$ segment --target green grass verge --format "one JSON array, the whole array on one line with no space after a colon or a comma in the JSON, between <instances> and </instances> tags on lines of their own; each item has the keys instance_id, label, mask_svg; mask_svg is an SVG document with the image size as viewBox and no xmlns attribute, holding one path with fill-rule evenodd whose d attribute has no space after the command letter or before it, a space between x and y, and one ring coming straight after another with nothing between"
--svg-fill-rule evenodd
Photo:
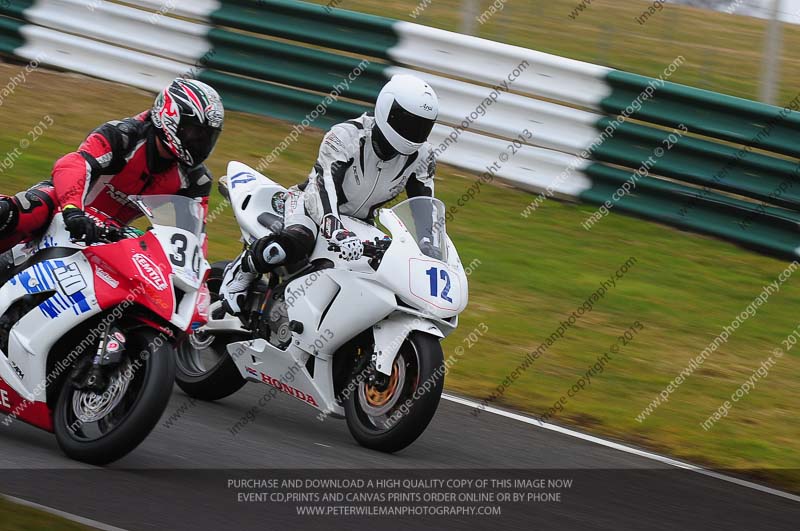
<instances>
[{"instance_id":1,"label":"green grass verge","mask_svg":"<svg viewBox=\"0 0 800 531\"><path fill-rule=\"evenodd\" d=\"M0 528L4 531L90 531L94 529L89 527L78 524L42 511L19 505L11 502L0 496Z\"/></svg>"},{"instance_id":2,"label":"green grass verge","mask_svg":"<svg viewBox=\"0 0 800 531\"><path fill-rule=\"evenodd\" d=\"M511 0L484 24L475 22L477 36L649 76L657 76L680 54L687 59L670 81L757 100L763 45L764 20L716 12L670 3L641 25L636 20L653 2L642 0L595 0L573 20L569 16L580 0ZM345 0L338 4L339 8L370 13L455 31L461 28L463 0L432 0L416 18L412 17L415 9L426 3L422 0ZM784 25L780 91L780 101L786 102L794 98L800 88L800 59L796 52L800 43L800 25ZM494 2L481 0L481 12ZM328 4L328 0L308 0L318 4Z\"/></svg>"},{"instance_id":3,"label":"green grass verge","mask_svg":"<svg viewBox=\"0 0 800 531\"><path fill-rule=\"evenodd\" d=\"M447 377L447 390L479 398L489 395L528 353L548 337L593 291L631 256L638 260L622 280L516 381L496 403L543 415L636 319L646 328L552 420L695 461L725 468L769 469L763 475L784 486L794 481L786 470L800 468L800 430L794 416L800 402L796 381L800 371L800 348L783 358L764 381L709 432L699 426L740 385L798 324L799 279L789 281L749 320L647 420L639 424L634 417L777 275L787 264L754 254L723 242L612 213L588 233L579 224L593 208L550 201L527 220L520 215L532 195L499 186L484 186L480 195L463 207L448 227L465 264L480 260L470 279L471 300L457 332L444 343L446 357L465 344L465 337L483 323L489 331L469 348ZM14 168L0 172L0 191L11 193L48 176L54 159L76 147L86 133L103 121L133 114L149 106L151 95L136 90L79 76L40 71L3 104L0 155L15 148L29 129L48 113L56 123L26 151ZM222 175L227 161L233 159L254 165L290 132L288 123L232 112L210 165L216 176ZM286 185L306 179L322 134L318 131L306 134L266 171ZM229 210L209 225L211 259L231 258L239 251L237 227ZM475 181L475 176L447 167L440 168L436 194L450 205ZM0 64L0 80L12 74L17 67ZM211 207L222 199L215 190ZM100 105L96 94L106 95Z\"/></svg>"}]
</instances>

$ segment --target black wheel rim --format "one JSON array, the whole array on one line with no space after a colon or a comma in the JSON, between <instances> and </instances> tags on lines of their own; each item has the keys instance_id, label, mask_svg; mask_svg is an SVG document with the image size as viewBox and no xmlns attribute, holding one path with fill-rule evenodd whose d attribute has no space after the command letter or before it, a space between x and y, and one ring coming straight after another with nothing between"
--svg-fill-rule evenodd
<instances>
[{"instance_id":1,"label":"black wheel rim","mask_svg":"<svg viewBox=\"0 0 800 531\"><path fill-rule=\"evenodd\" d=\"M121 426L127 419L141 398L144 385L149 375L151 365L149 360L138 360L139 367L129 361L124 362L111 376L111 383L103 394L97 394L75 389L71 383L64 383L68 387L67 394L62 405L62 419L70 437L79 442L93 442L107 436ZM124 386L119 393L112 389L116 385Z\"/></svg>"}]
</instances>

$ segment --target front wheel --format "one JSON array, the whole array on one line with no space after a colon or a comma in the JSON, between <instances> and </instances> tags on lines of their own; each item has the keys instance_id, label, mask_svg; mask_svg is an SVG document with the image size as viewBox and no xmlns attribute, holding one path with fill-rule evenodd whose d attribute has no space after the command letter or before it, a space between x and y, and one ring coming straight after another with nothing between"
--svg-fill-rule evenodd
<instances>
[{"instance_id":1,"label":"front wheel","mask_svg":"<svg viewBox=\"0 0 800 531\"><path fill-rule=\"evenodd\" d=\"M361 445L371 449L390 453L399 451L411 444L423 433L435 414L443 391L444 375L443 353L438 338L415 331L403 344L394 362L392 373L388 378L378 382L359 381L355 392L349 395L344 405L347 424L352 435Z\"/></svg>"},{"instance_id":2,"label":"front wheel","mask_svg":"<svg viewBox=\"0 0 800 531\"><path fill-rule=\"evenodd\" d=\"M166 408L171 395L175 374L175 360L173 347L169 340L149 329L138 329L128 333L127 350L132 353L118 368L112 376L106 390L100 395L90 391L76 389L70 380L65 381L60 391L54 414L54 430L60 448L69 458L95 465L104 465L121 458L136 448L154 428Z\"/></svg>"}]
</instances>

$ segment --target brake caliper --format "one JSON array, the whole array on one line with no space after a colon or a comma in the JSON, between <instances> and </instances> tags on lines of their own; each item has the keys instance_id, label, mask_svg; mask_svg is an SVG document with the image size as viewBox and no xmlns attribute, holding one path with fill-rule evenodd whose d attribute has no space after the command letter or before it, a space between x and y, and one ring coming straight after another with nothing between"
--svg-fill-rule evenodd
<instances>
[{"instance_id":1,"label":"brake caliper","mask_svg":"<svg viewBox=\"0 0 800 531\"><path fill-rule=\"evenodd\" d=\"M73 371L72 380L76 389L84 390L100 394L108 387L111 375L122 361L126 343L126 336L117 327L110 327L99 343L97 351L90 364L88 358L84 358L83 362Z\"/></svg>"}]
</instances>

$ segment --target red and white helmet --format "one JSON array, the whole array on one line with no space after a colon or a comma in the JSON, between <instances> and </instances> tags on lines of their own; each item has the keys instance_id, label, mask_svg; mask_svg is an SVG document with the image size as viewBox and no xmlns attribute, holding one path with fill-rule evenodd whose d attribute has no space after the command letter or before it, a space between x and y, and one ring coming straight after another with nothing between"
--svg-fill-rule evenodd
<instances>
[{"instance_id":1,"label":"red and white helmet","mask_svg":"<svg viewBox=\"0 0 800 531\"><path fill-rule=\"evenodd\" d=\"M189 166L196 166L205 161L211 153L222 130L224 119L224 108L220 97L216 90L201 81L177 78L157 96L151 114L151 120L159 132L159 136L165 145L180 161Z\"/></svg>"}]
</instances>

